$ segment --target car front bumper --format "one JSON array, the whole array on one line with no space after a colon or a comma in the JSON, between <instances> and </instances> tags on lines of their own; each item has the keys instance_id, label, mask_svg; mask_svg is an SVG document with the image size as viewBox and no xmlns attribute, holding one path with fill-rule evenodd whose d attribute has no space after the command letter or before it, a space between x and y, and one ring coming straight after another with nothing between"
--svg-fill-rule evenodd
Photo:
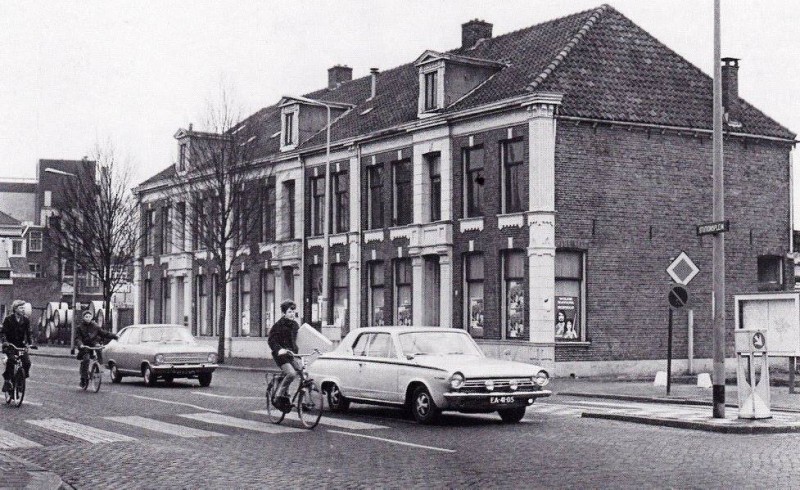
<instances>
[{"instance_id":1,"label":"car front bumper","mask_svg":"<svg viewBox=\"0 0 800 490\"><path fill-rule=\"evenodd\" d=\"M190 376L205 373L212 373L219 366L216 364L161 364L157 365L151 365L152 370L156 375L161 376L169 375L174 376Z\"/></svg>"},{"instance_id":2,"label":"car front bumper","mask_svg":"<svg viewBox=\"0 0 800 490\"><path fill-rule=\"evenodd\" d=\"M505 408L512 408L532 405L536 399L551 396L552 392L548 390L540 390L536 391L512 392L463 393L457 392L449 392L442 394L447 403L447 407L442 407L456 410L501 410Z\"/></svg>"}]
</instances>

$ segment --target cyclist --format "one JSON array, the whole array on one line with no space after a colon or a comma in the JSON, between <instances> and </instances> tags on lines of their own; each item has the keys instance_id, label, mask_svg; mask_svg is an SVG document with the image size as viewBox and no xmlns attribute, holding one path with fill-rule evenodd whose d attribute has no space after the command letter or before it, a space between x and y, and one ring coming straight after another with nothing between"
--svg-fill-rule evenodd
<instances>
[{"instance_id":1,"label":"cyclist","mask_svg":"<svg viewBox=\"0 0 800 490\"><path fill-rule=\"evenodd\" d=\"M90 355L89 350L83 347L96 347L102 339L110 340L119 338L116 334L110 333L103 330L100 327L92 318L93 316L91 311L87 310L82 313L82 321L76 332L76 342L79 347L79 352L76 359L81 360L80 371L80 387L83 388L88 384L88 369L90 362ZM98 360L102 365L102 351L97 351Z\"/></svg>"},{"instance_id":2,"label":"cyclist","mask_svg":"<svg viewBox=\"0 0 800 490\"><path fill-rule=\"evenodd\" d=\"M18 348L22 348L31 344L30 320L24 314L24 308L25 302L21 300L13 300L11 307L12 313L4 319L0 331L0 341L9 343ZM13 349L7 351L7 361L3 376L4 381L2 391L7 393L11 387L10 379L13 372L17 352ZM29 377L29 373L31 365L30 356L26 353L21 354L23 368L25 372L25 378Z\"/></svg>"},{"instance_id":3,"label":"cyclist","mask_svg":"<svg viewBox=\"0 0 800 490\"><path fill-rule=\"evenodd\" d=\"M280 306L283 315L270 329L268 337L268 344L272 352L273 358L285 375L277 391L276 407L284 411L291 403L287 391L292 381L298 376L302 369L300 362L291 353L299 353L296 342L299 325L296 320L298 316L296 303L291 300L285 300Z\"/></svg>"}]
</instances>

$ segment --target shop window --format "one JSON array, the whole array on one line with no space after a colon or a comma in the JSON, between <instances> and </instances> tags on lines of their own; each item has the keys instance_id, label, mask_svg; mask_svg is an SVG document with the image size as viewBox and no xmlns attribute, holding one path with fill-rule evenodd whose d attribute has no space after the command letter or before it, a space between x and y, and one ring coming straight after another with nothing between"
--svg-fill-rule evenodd
<instances>
[{"instance_id":1,"label":"shop window","mask_svg":"<svg viewBox=\"0 0 800 490\"><path fill-rule=\"evenodd\" d=\"M343 233L349 231L349 180L347 171L342 171L333 175L334 197L333 215L334 233Z\"/></svg>"},{"instance_id":2,"label":"shop window","mask_svg":"<svg viewBox=\"0 0 800 490\"><path fill-rule=\"evenodd\" d=\"M465 149L463 153L464 184L465 206L464 212L466 217L477 217L483 215L483 197L485 180L484 173L484 151L482 146Z\"/></svg>"},{"instance_id":3,"label":"shop window","mask_svg":"<svg viewBox=\"0 0 800 490\"><path fill-rule=\"evenodd\" d=\"M332 316L333 324L339 327L343 327L346 323L346 319L348 307L348 299L349 285L347 264L333 264L331 267L332 281Z\"/></svg>"},{"instance_id":4,"label":"shop window","mask_svg":"<svg viewBox=\"0 0 800 490\"><path fill-rule=\"evenodd\" d=\"M322 264L315 264L310 266L311 296L311 322L320 322L321 318L320 303L323 290L322 285L323 275Z\"/></svg>"},{"instance_id":5,"label":"shop window","mask_svg":"<svg viewBox=\"0 0 800 490\"><path fill-rule=\"evenodd\" d=\"M153 287L152 280L146 279L144 282L144 295L146 299L146 303L145 307L143 323L151 323L155 321L155 304Z\"/></svg>"},{"instance_id":6,"label":"shop window","mask_svg":"<svg viewBox=\"0 0 800 490\"><path fill-rule=\"evenodd\" d=\"M40 231L29 231L29 252L42 252L43 233Z\"/></svg>"},{"instance_id":7,"label":"shop window","mask_svg":"<svg viewBox=\"0 0 800 490\"><path fill-rule=\"evenodd\" d=\"M219 314L221 306L222 296L222 292L219 283L220 279L218 273L213 273L212 276L211 288L212 296L211 310L212 335L216 336L219 335L220 329Z\"/></svg>"},{"instance_id":8,"label":"shop window","mask_svg":"<svg viewBox=\"0 0 800 490\"><path fill-rule=\"evenodd\" d=\"M245 271L238 272L238 297L239 331L239 336L250 336L250 331L250 277L249 273Z\"/></svg>"},{"instance_id":9,"label":"shop window","mask_svg":"<svg viewBox=\"0 0 800 490\"><path fill-rule=\"evenodd\" d=\"M428 163L430 180L429 185L430 215L430 222L441 220L441 209L442 205L441 200L442 185L441 178L441 160L439 152L426 155L426 159Z\"/></svg>"},{"instance_id":10,"label":"shop window","mask_svg":"<svg viewBox=\"0 0 800 490\"><path fill-rule=\"evenodd\" d=\"M201 274L201 275L196 276L196 315L195 328L193 332L196 335L205 336L209 336L212 334L209 330L209 311L208 294L209 290L206 276Z\"/></svg>"},{"instance_id":11,"label":"shop window","mask_svg":"<svg viewBox=\"0 0 800 490\"><path fill-rule=\"evenodd\" d=\"M504 213L514 213L523 211L526 207L523 203L523 197L522 190L528 183L523 173L524 151L524 145L522 140L513 140L503 142L501 146L502 150L501 152L503 177L502 181L503 189L502 195L503 199L502 208Z\"/></svg>"},{"instance_id":12,"label":"shop window","mask_svg":"<svg viewBox=\"0 0 800 490\"><path fill-rule=\"evenodd\" d=\"M319 176L311 179L311 236L324 235L325 184L325 176Z\"/></svg>"},{"instance_id":13,"label":"shop window","mask_svg":"<svg viewBox=\"0 0 800 490\"><path fill-rule=\"evenodd\" d=\"M384 305L385 298L384 285L384 262L371 262L369 265L369 325L374 326L382 326L386 324L385 310Z\"/></svg>"},{"instance_id":14,"label":"shop window","mask_svg":"<svg viewBox=\"0 0 800 490\"><path fill-rule=\"evenodd\" d=\"M383 207L383 165L373 165L368 168L368 184L369 188L368 205L368 228L373 229L384 227Z\"/></svg>"},{"instance_id":15,"label":"shop window","mask_svg":"<svg viewBox=\"0 0 800 490\"><path fill-rule=\"evenodd\" d=\"M782 261L780 256L768 255L762 255L757 257L757 276L759 289L772 290L781 288L783 284Z\"/></svg>"},{"instance_id":16,"label":"shop window","mask_svg":"<svg viewBox=\"0 0 800 490\"><path fill-rule=\"evenodd\" d=\"M411 259L395 259L394 263L395 267L395 311L396 325L407 326L411 326L413 321L412 302L412 270Z\"/></svg>"},{"instance_id":17,"label":"shop window","mask_svg":"<svg viewBox=\"0 0 800 490\"><path fill-rule=\"evenodd\" d=\"M555 260L555 340L560 341L580 341L586 339L585 326L585 320L583 316L583 306L585 302L585 254L579 251L565 250L557 250Z\"/></svg>"},{"instance_id":18,"label":"shop window","mask_svg":"<svg viewBox=\"0 0 800 490\"><path fill-rule=\"evenodd\" d=\"M465 322L472 337L484 337L484 331L484 257L482 253L469 253L464 256L465 304Z\"/></svg>"},{"instance_id":19,"label":"shop window","mask_svg":"<svg viewBox=\"0 0 800 490\"><path fill-rule=\"evenodd\" d=\"M423 322L425 326L438 326L440 322L440 274L439 255L424 256L424 289L423 300L425 306L423 310Z\"/></svg>"},{"instance_id":20,"label":"shop window","mask_svg":"<svg viewBox=\"0 0 800 490\"><path fill-rule=\"evenodd\" d=\"M412 176L412 167L410 159L394 163L393 168L393 177L394 181L393 192L393 219L394 225L398 226L410 224L413 218L413 199Z\"/></svg>"},{"instance_id":21,"label":"shop window","mask_svg":"<svg viewBox=\"0 0 800 490\"><path fill-rule=\"evenodd\" d=\"M163 277L160 282L161 292L161 322L166 324L171 322L171 309L170 305L171 301L171 294L170 281L169 277Z\"/></svg>"},{"instance_id":22,"label":"shop window","mask_svg":"<svg viewBox=\"0 0 800 490\"><path fill-rule=\"evenodd\" d=\"M525 252L521 250L509 250L502 253L503 267L503 312L504 334L506 339L523 339L528 336L525 326L525 317L524 310L526 289L525 284Z\"/></svg>"},{"instance_id":23,"label":"shop window","mask_svg":"<svg viewBox=\"0 0 800 490\"><path fill-rule=\"evenodd\" d=\"M268 269L264 269L260 271L261 294L261 336L266 335L269 330L276 321L275 286L275 275L274 271Z\"/></svg>"}]
</instances>

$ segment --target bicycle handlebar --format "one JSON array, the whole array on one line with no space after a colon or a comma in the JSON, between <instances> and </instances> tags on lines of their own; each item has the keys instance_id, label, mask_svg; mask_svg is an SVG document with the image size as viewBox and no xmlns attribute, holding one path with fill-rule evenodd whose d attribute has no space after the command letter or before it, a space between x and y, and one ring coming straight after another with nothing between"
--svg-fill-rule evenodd
<instances>
[{"instance_id":1,"label":"bicycle handlebar","mask_svg":"<svg viewBox=\"0 0 800 490\"><path fill-rule=\"evenodd\" d=\"M24 347L20 348L13 344L7 342L3 342L2 344L2 348L4 349L8 347L12 347L17 350L18 353L26 352L30 349L34 349L34 350L38 349L38 346L34 345L25 345Z\"/></svg>"}]
</instances>

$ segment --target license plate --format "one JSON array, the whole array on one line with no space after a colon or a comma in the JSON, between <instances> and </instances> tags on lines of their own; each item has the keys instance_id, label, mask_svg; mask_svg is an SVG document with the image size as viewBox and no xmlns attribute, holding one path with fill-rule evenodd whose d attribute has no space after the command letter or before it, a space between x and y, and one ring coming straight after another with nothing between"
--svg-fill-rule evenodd
<instances>
[{"instance_id":1,"label":"license plate","mask_svg":"<svg viewBox=\"0 0 800 490\"><path fill-rule=\"evenodd\" d=\"M493 396L491 397L490 398L490 403L493 404L506 404L513 403L514 401L514 397L512 396Z\"/></svg>"}]
</instances>

